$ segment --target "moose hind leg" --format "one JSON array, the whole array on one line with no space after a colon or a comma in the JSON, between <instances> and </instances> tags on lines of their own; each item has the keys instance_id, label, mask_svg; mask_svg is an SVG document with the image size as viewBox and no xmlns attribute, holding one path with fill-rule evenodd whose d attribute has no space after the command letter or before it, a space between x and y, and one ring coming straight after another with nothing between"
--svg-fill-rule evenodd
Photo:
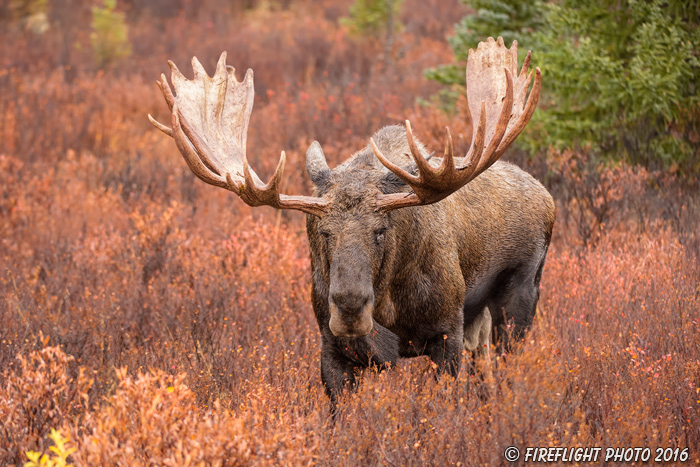
<instances>
[{"instance_id":1,"label":"moose hind leg","mask_svg":"<svg viewBox=\"0 0 700 467\"><path fill-rule=\"evenodd\" d=\"M489 304L493 321L493 328L497 344L498 353L511 352L513 343L521 341L532 323L534 318L539 297L539 284L535 285L531 282L521 284L498 297Z\"/></svg>"},{"instance_id":2,"label":"moose hind leg","mask_svg":"<svg viewBox=\"0 0 700 467\"><path fill-rule=\"evenodd\" d=\"M481 313L469 325L465 325L464 330L464 345L467 350L473 353L474 357L488 357L490 353L490 343L492 323L491 315L488 307L484 307Z\"/></svg>"},{"instance_id":3,"label":"moose hind leg","mask_svg":"<svg viewBox=\"0 0 700 467\"><path fill-rule=\"evenodd\" d=\"M477 376L477 359L481 359L485 365L486 375L479 373L478 376L482 379L491 375L490 357L490 353L492 330L492 321L491 314L488 307L484 306L481 311L475 317L471 318L469 323L464 325L464 346L471 354L469 369L470 375Z\"/></svg>"}]
</instances>

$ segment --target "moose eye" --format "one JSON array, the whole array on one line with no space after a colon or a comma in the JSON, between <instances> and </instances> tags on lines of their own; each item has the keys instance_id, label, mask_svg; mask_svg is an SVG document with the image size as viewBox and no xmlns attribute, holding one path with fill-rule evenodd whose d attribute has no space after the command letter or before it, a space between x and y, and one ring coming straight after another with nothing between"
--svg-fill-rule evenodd
<instances>
[{"instance_id":1,"label":"moose eye","mask_svg":"<svg viewBox=\"0 0 700 467\"><path fill-rule=\"evenodd\" d=\"M383 242L386 230L386 229L387 228L383 227L378 229L374 232L375 237L375 241L378 243Z\"/></svg>"}]
</instances>

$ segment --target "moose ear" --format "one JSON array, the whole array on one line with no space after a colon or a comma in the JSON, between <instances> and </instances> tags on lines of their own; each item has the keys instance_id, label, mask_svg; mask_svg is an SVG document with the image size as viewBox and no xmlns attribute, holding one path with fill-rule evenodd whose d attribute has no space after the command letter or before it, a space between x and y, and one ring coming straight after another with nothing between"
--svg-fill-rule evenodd
<instances>
[{"instance_id":1,"label":"moose ear","mask_svg":"<svg viewBox=\"0 0 700 467\"><path fill-rule=\"evenodd\" d=\"M326 159L320 144L315 140L309 147L306 154L306 171L316 187L320 188L330 183L332 175L331 171L328 166Z\"/></svg>"}]
</instances>

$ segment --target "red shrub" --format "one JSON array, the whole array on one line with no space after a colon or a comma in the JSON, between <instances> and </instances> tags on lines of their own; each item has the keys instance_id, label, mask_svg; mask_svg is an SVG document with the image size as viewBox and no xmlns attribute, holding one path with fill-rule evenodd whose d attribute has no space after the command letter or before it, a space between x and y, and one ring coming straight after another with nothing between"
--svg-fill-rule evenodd
<instances>
[{"instance_id":1,"label":"red shrub","mask_svg":"<svg viewBox=\"0 0 700 467\"><path fill-rule=\"evenodd\" d=\"M336 21L351 2L318 1L240 2L163 0L171 7L159 9L123 1L131 33L133 56L108 70L97 70L90 57L88 25L91 2L70 0L70 10L51 2L51 29L41 38L21 29L18 20L0 30L0 416L0 464L22 464L25 450L47 451L49 428L61 428L78 450L70 459L76 465L316 464L477 465L502 464L505 446L644 446L700 448L699 413L700 362L698 197L690 182L625 166L595 166L582 154L553 155L548 162L530 162L557 198L558 221L543 278L539 317L518 352L498 362L484 384L464 371L456 380L435 378L427 359L403 360L393 372L364 375L357 394L344 396L337 420L331 420L318 373L319 333L309 300L309 255L301 214L249 208L231 194L196 181L168 139L149 127L147 112L168 121L154 82L169 58L183 65L196 54L210 71L222 49L236 68L255 68L257 100L247 143L251 163L263 177L272 172L282 149L289 153L284 191L309 193L303 157L310 140L321 141L332 167L363 146L375 129L410 118L419 137L433 150L441 150L445 126L450 125L457 150L466 152L471 128L462 113L450 118L433 107L415 104L417 97L427 100L436 88L422 77L423 69L450 60L444 35L458 17L459 1L406 0L391 61L383 60L381 43L349 37Z\"/></svg>"}]
</instances>

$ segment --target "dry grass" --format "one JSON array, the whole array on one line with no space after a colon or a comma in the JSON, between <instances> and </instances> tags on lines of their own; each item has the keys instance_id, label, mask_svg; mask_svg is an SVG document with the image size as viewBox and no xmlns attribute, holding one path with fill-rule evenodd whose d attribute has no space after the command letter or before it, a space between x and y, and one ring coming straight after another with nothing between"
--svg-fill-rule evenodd
<instances>
[{"instance_id":1,"label":"dry grass","mask_svg":"<svg viewBox=\"0 0 700 467\"><path fill-rule=\"evenodd\" d=\"M332 166L365 144L375 129L410 117L425 143L439 149L443 126L450 122L458 149L465 150L464 125L414 101L436 90L421 77L424 68L448 61L450 54L443 35L459 16L456 2L406 0L392 66L385 67L380 44L350 38L335 22L350 2L271 2L265 7L215 14L216 1L203 2L199 10L162 17L149 10L128 9L134 53L129 60L105 71L95 70L86 50L71 47L57 55L51 45L64 40L89 44L86 18L90 3L74 0L76 25L54 13L54 28L38 38L7 19L0 31L0 415L0 464L22 465L29 450L48 452L50 428L59 428L77 450L69 459L76 465L501 465L505 446L637 446L690 448L692 463L700 461L700 242L697 231L700 201L694 184L628 167L588 168L582 155L565 154L523 164L547 183L558 201L558 223L543 280L539 317L517 353L496 363L492 379L483 384L466 374L436 380L427 359L404 360L393 372L365 374L357 393L343 398L337 420L330 419L319 375L320 338L309 300L308 248L301 214L246 207L231 194L196 181L169 140L149 127L145 114L165 115L154 81L170 57L181 64L196 53L210 70L220 50L227 49L234 66L255 68L257 100L248 137L252 163L262 174L270 174L282 148L288 152L287 192L309 193L302 160L309 141L320 140Z\"/></svg>"}]
</instances>

